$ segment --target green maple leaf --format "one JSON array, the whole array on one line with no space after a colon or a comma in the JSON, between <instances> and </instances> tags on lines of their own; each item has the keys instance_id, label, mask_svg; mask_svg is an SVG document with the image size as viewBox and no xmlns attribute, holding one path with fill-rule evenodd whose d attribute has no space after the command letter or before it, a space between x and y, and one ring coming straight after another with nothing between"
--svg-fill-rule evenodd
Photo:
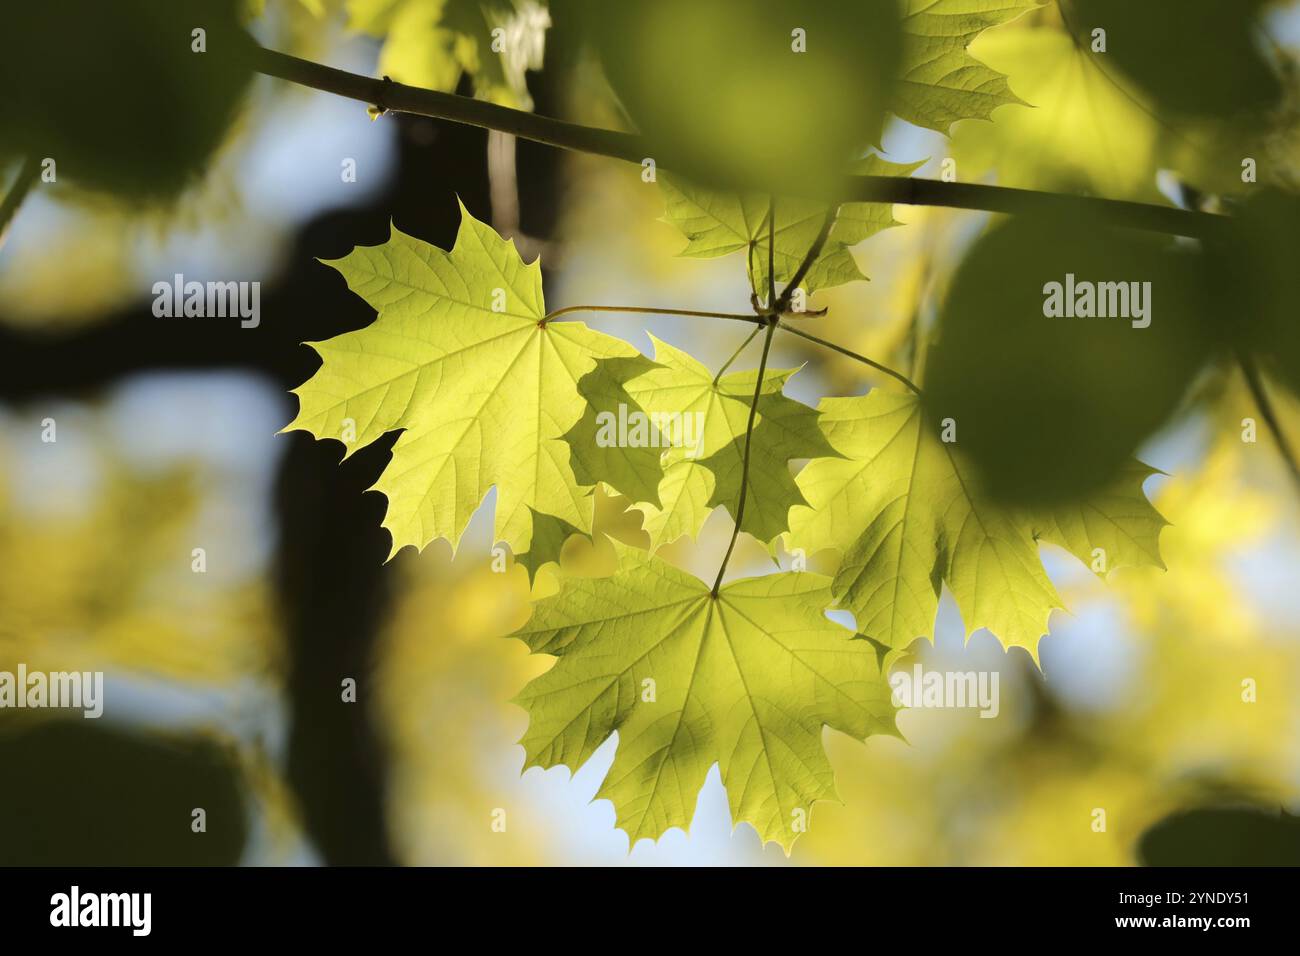
<instances>
[{"instance_id":1,"label":"green maple leaf","mask_svg":"<svg viewBox=\"0 0 1300 956\"><path fill-rule=\"evenodd\" d=\"M384 38L377 71L397 81L447 92L454 92L463 73L471 76L476 96L511 108L531 109L532 101L525 84L525 71L542 67L545 31L551 23L545 5L534 0L347 0L348 29ZM501 51L493 50L493 30L501 30Z\"/></svg>"},{"instance_id":2,"label":"green maple leaf","mask_svg":"<svg viewBox=\"0 0 1300 956\"><path fill-rule=\"evenodd\" d=\"M665 221L679 229L689 241L679 256L711 258L746 250L752 288L765 299L768 282L768 217L769 197L756 194L736 194L704 189L677 177L662 176L660 182L665 201ZM834 224L821 253L800 284L807 293L866 278L848 249L881 231L900 224L893 216L891 203L844 203L839 206ZM789 282L817 238L829 205L812 200L777 196L776 205L773 270L778 283ZM862 175L908 176L926 161L898 165L873 155L861 161L853 171Z\"/></svg>"},{"instance_id":3,"label":"green maple leaf","mask_svg":"<svg viewBox=\"0 0 1300 956\"><path fill-rule=\"evenodd\" d=\"M532 568L556 557L561 540L555 520L585 533L591 528L592 500L573 475L563 437L586 408L576 383L601 359L637 354L628 344L572 322L541 323L545 314L539 261L525 265L515 248L461 206L462 219L454 248L449 253L393 229L385 245L355 248L347 257L331 262L352 289L379 312L374 324L311 346L321 355L322 367L299 389L300 412L286 430L302 429L320 438L356 437L347 443L348 455L387 432L403 428L390 462L374 486L390 500L383 526L392 533L394 553L408 544L421 548L440 536L457 545L468 520L493 485L497 490L495 534L519 556L529 551ZM535 510L551 522L541 550L532 548Z\"/></svg>"},{"instance_id":4,"label":"green maple leaf","mask_svg":"<svg viewBox=\"0 0 1300 956\"><path fill-rule=\"evenodd\" d=\"M903 64L891 108L901 118L917 125L946 133L953 123L968 118L989 119L994 109L1005 104L1026 104L1010 90L1006 76L991 69L972 57L966 48L984 29L1007 22L1041 5L1037 0L909 0L903 20Z\"/></svg>"},{"instance_id":5,"label":"green maple leaf","mask_svg":"<svg viewBox=\"0 0 1300 956\"><path fill-rule=\"evenodd\" d=\"M832 547L844 556L832 586L836 600L854 613L860 631L892 648L903 649L916 638L932 636L941 584L947 583L962 613L968 633L985 626L1008 646L1022 646L1037 660L1037 642L1046 631L1051 610L1063 606L1037 555L1038 540L1056 542L1102 573L1127 565L1161 565L1157 541L1165 521L1143 496L1142 482L1153 470L1134 461L1115 486L1080 503L1031 514L1014 512L991 504L973 485L952 445L942 443L915 397L875 390L861 398L828 398L821 403L821 424L832 444L848 458L812 461L797 478L809 505L792 509L790 543L809 552Z\"/></svg>"},{"instance_id":6,"label":"green maple leaf","mask_svg":"<svg viewBox=\"0 0 1300 956\"><path fill-rule=\"evenodd\" d=\"M660 505L658 488L663 476L662 458L664 437L657 428L652 429L652 439L643 444L602 442L602 416L608 416L616 421L621 406L627 415L646 414L626 389L629 381L658 366L642 355L631 357L598 360L595 368L579 381L578 388L587 405L581 418L564 437L570 448L572 469L579 483L593 486L600 481L629 499Z\"/></svg>"},{"instance_id":7,"label":"green maple leaf","mask_svg":"<svg viewBox=\"0 0 1300 956\"><path fill-rule=\"evenodd\" d=\"M529 507L532 518L532 533L529 549L516 555L516 562L526 569L530 583L534 581L538 572L543 565L553 562L558 563L563 546L572 535L582 535L590 539L590 534L562 519L536 510Z\"/></svg>"},{"instance_id":8,"label":"green maple leaf","mask_svg":"<svg viewBox=\"0 0 1300 956\"><path fill-rule=\"evenodd\" d=\"M594 463L583 468L632 500L645 515L644 528L650 535L653 549L684 536L695 537L713 508L723 506L734 515L738 500L749 411L754 395L756 371L726 374L715 384L712 372L688 354L652 337L656 361L624 367L640 371L620 384L617 393L628 396L631 408L655 416L692 416L701 423L699 448L674 447L663 451L658 466L632 474L623 450L594 448L587 425L567 436L575 458L587 458ZM837 454L817 427L817 410L782 395L782 389L794 370L766 370L753 431L747 502L741 529L766 543L786 531L789 508L804 501L789 469L790 460ZM646 476L660 477L653 498L644 484ZM613 404L596 410L613 411Z\"/></svg>"},{"instance_id":9,"label":"green maple leaf","mask_svg":"<svg viewBox=\"0 0 1300 956\"><path fill-rule=\"evenodd\" d=\"M686 828L708 770L717 762L735 822L750 822L764 841L777 840L788 852L816 800L835 799L832 769L822 748L822 729L827 725L859 739L878 733L895 733L891 695L873 646L825 617L829 579L810 573L783 573L732 582L714 598L705 583L645 553L620 547L621 570L612 578L567 578L559 595L537 602L531 619L516 635L534 652L557 656L554 667L528 684L515 700L529 712L529 728L522 738L527 766L580 768L612 733L619 733L616 758L597 796L613 801L619 823L634 844L643 837L656 838L672 827Z\"/></svg>"}]
</instances>

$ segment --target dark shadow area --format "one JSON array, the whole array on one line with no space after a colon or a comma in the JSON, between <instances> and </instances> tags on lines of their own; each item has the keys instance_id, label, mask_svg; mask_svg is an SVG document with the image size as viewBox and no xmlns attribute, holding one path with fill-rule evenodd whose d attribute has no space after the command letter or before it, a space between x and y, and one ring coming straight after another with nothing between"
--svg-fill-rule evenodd
<instances>
[{"instance_id":1,"label":"dark shadow area","mask_svg":"<svg viewBox=\"0 0 1300 956\"><path fill-rule=\"evenodd\" d=\"M0 764L7 768L6 786L0 788L0 866L233 865L239 862L248 836L248 818L239 771L230 754L210 739L196 736L174 738L131 734L86 720L42 723L0 734ZM197 833L192 829L195 808L204 810L206 831Z\"/></svg>"},{"instance_id":2,"label":"dark shadow area","mask_svg":"<svg viewBox=\"0 0 1300 956\"><path fill-rule=\"evenodd\" d=\"M1146 866L1300 866L1300 819L1285 813L1253 808L1203 808L1173 814L1151 827L1139 840L1139 858Z\"/></svg>"}]
</instances>

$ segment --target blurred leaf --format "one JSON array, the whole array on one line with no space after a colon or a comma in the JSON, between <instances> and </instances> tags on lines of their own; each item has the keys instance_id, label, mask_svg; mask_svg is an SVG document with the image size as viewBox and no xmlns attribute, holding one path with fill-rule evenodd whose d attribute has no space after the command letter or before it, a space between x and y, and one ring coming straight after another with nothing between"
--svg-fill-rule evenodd
<instances>
[{"instance_id":1,"label":"blurred leaf","mask_svg":"<svg viewBox=\"0 0 1300 956\"><path fill-rule=\"evenodd\" d=\"M1260 355L1269 369L1300 396L1300 329L1296 321L1296 303L1300 301L1300 269L1296 268L1295 254L1300 245L1300 197L1268 189L1252 196L1234 215L1230 235L1217 251L1214 272L1226 282L1221 302L1231 313L1243 345Z\"/></svg>"},{"instance_id":2,"label":"blurred leaf","mask_svg":"<svg viewBox=\"0 0 1300 956\"><path fill-rule=\"evenodd\" d=\"M831 189L863 150L877 142L899 62L898 0L832 0L794 7L780 0L638 0L616 3L588 0L580 15L591 31L607 76L657 163L712 186L782 192L782 186L813 190Z\"/></svg>"},{"instance_id":3,"label":"blurred leaf","mask_svg":"<svg viewBox=\"0 0 1300 956\"><path fill-rule=\"evenodd\" d=\"M954 155L962 181L974 181L987 174L1002 185L1050 190L1089 191L1102 195L1159 200L1154 173L1154 155L1160 127L1141 99L1135 99L1100 70L1106 64L1081 51L1071 36L1059 29L1021 23L981 35L977 45L978 54L994 67L1015 77L1016 87L1035 108L1002 111L994 123L962 123L952 130Z\"/></svg>"},{"instance_id":4,"label":"blurred leaf","mask_svg":"<svg viewBox=\"0 0 1300 956\"><path fill-rule=\"evenodd\" d=\"M1181 0L1176 6L1128 0L1069 0L1071 23L1085 49L1091 50L1093 30L1105 29L1107 50L1090 54L1111 61L1164 108L1178 114L1227 117L1266 110L1277 103L1281 95L1280 79L1262 54L1258 40L1259 15L1268 0Z\"/></svg>"},{"instance_id":5,"label":"blurred leaf","mask_svg":"<svg viewBox=\"0 0 1300 956\"><path fill-rule=\"evenodd\" d=\"M1168 170L1205 193L1233 195L1256 187L1242 182L1242 158L1256 158L1258 182L1284 183L1294 178L1296 133L1300 120L1296 105L1300 95L1290 71L1289 103L1263 117L1238 111L1228 116L1190 115L1163 110L1148 92L1133 84L1108 54L1091 52L1092 37L1076 21L1048 26L1050 14L982 34L971 49L994 69L1013 76L1017 91L1036 108L1000 112L996 123L961 124L952 130L955 157L964 182L989 174L1004 185L1160 201L1156 170Z\"/></svg>"},{"instance_id":6,"label":"blurred leaf","mask_svg":"<svg viewBox=\"0 0 1300 956\"><path fill-rule=\"evenodd\" d=\"M616 758L597 796L613 801L619 824L634 845L642 837L657 838L671 827L688 828L698 793L712 764L719 763L734 822L750 822L764 842L775 840L789 851L818 800L835 799L832 769L822 748L823 725L857 738L895 732L890 693L871 646L823 615L829 596L826 578L810 573L788 573L740 580L724 586L716 599L703 582L639 550L620 548L622 568L613 578L567 578L560 594L537 603L531 620L515 634L535 653L557 655L556 666L528 684L516 699L531 715L523 740L527 766L580 768L611 733L619 736Z\"/></svg>"},{"instance_id":7,"label":"blurred leaf","mask_svg":"<svg viewBox=\"0 0 1300 956\"><path fill-rule=\"evenodd\" d=\"M685 235L689 243L678 255L700 258L710 258L745 250L752 289L762 300L767 297L769 197L752 193L732 194L703 189L676 177L660 177L665 200L665 219ZM800 284L808 293L865 278L848 248L898 223L888 203L844 203L838 207L834 224L822 250ZM774 268L777 283L789 282L818 237L830 206L816 201L776 197ZM927 161L896 165L872 154L857 164L856 174L907 177Z\"/></svg>"},{"instance_id":8,"label":"blurred leaf","mask_svg":"<svg viewBox=\"0 0 1300 956\"><path fill-rule=\"evenodd\" d=\"M0 866L212 866L237 864L249 834L239 771L231 756L208 738L157 739L129 734L86 721L52 721L27 727L11 726L0 732L0 761L20 785L0 787ZM207 832L195 834L191 828L193 809L205 809Z\"/></svg>"},{"instance_id":9,"label":"blurred leaf","mask_svg":"<svg viewBox=\"0 0 1300 956\"><path fill-rule=\"evenodd\" d=\"M1250 809L1198 809L1172 815L1157 823L1143 834L1138 851L1144 866L1236 867L1241 866L1300 866L1300 820L1284 812L1274 813Z\"/></svg>"},{"instance_id":10,"label":"blurred leaf","mask_svg":"<svg viewBox=\"0 0 1300 956\"><path fill-rule=\"evenodd\" d=\"M1038 0L908 0L902 23L903 51L901 78L890 108L903 119L920 126L946 133L953 123L966 118L989 119L998 105L1026 104L1010 90L1006 76L991 69L970 55L966 48L985 29L1009 21L1041 5Z\"/></svg>"},{"instance_id":11,"label":"blurred leaf","mask_svg":"<svg viewBox=\"0 0 1300 956\"><path fill-rule=\"evenodd\" d=\"M1114 480L1141 442L1166 421L1213 350L1214 325L1207 271L1196 255L1142 234L1113 230L1090 218L1019 216L989 231L964 257L940 312L939 343L927 359L925 403L933 419L955 419L958 443L992 496L1008 502L1059 502L1082 497Z\"/></svg>"},{"instance_id":12,"label":"blurred leaf","mask_svg":"<svg viewBox=\"0 0 1300 956\"><path fill-rule=\"evenodd\" d=\"M45 496L71 512L65 515L31 501L31 494L9 498L7 492L33 480L23 474L50 453L30 450L21 432L0 426L0 563L10 571L0 578L0 669L11 669L22 660L34 669L59 670L73 659L82 669L124 671L190 686L269 685L279 672L280 647L274 627L271 587L252 561L244 574L219 581L207 575L207 585L196 590L190 559L197 534L211 552L256 553L256 547L234 522L222 526L221 533L202 523L203 488L212 488L219 474L194 462L159 472L142 471L118 439L110 415L94 415L65 422L82 438L69 446L68 472L77 475L79 455L86 454L103 483L84 497L54 485Z\"/></svg>"},{"instance_id":13,"label":"blurred leaf","mask_svg":"<svg viewBox=\"0 0 1300 956\"><path fill-rule=\"evenodd\" d=\"M507 107L531 109L532 103L525 81L526 70L542 68L546 31L552 21L544 4L535 0L348 0L349 29L384 38L377 71L399 82L454 93L463 73L471 76L476 96Z\"/></svg>"},{"instance_id":14,"label":"blurred leaf","mask_svg":"<svg viewBox=\"0 0 1300 956\"><path fill-rule=\"evenodd\" d=\"M312 345L322 357L323 367L299 389L300 413L285 430L305 430L320 438L344 439L350 422L356 438L348 443L348 455L392 430L405 429L393 448L393 459L373 487L390 499L384 525L393 535L393 553L410 544L420 549L439 536L457 545L468 521L490 488L497 487L495 535L518 555L530 550L534 508L585 532L591 528L590 494L578 488L562 437L581 417L585 404L577 385L599 358L635 355L630 345L574 322L540 323L544 315L540 262L525 265L514 247L464 209L455 247L449 253L394 230L384 246L356 248L345 258L330 262L379 314L371 326Z\"/></svg>"},{"instance_id":15,"label":"blurred leaf","mask_svg":"<svg viewBox=\"0 0 1300 956\"><path fill-rule=\"evenodd\" d=\"M15 92L0 100L0 158L23 156L55 160L57 175L91 189L133 198L170 199L201 175L228 132L252 75L248 54L253 42L240 25L238 0L199 0L181 5L167 0L118 0L112 4L62 0L9 4L0 43L0 86L9 91L26 90L39 77L38 88L29 96ZM193 52L192 30L206 30L206 52Z\"/></svg>"},{"instance_id":16,"label":"blurred leaf","mask_svg":"<svg viewBox=\"0 0 1300 956\"><path fill-rule=\"evenodd\" d=\"M1134 464L1125 483L1077 507L1035 514L1008 510L993 503L974 485L954 447L941 441L915 397L875 389L864 397L823 399L821 425L831 443L847 458L812 461L797 478L808 505L791 510L789 544L811 553L831 547L844 555L831 587L836 601L854 613L860 632L892 648L904 649L916 638L932 636L941 586L946 581L961 611L968 635L985 626L1007 646L1022 646L1036 661L1038 640L1046 631L1051 610L1063 606L1038 557L1038 539L1059 543L1089 563L1095 547L1107 548L1107 570L1124 565L1160 564L1157 542L1163 520L1142 495L1142 481L1151 470Z\"/></svg>"}]
</instances>

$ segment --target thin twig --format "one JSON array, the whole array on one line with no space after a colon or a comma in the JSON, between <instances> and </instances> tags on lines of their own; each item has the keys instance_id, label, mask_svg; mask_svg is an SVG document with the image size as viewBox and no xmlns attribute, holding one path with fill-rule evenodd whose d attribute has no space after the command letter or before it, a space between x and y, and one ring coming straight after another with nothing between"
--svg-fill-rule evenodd
<instances>
[{"instance_id":1,"label":"thin twig","mask_svg":"<svg viewBox=\"0 0 1300 956\"><path fill-rule=\"evenodd\" d=\"M578 312L593 312L664 315L715 318L745 322L757 325L765 324L761 316L745 314L653 307L613 305L576 305L555 310L549 313L540 320L539 324L544 325L563 315Z\"/></svg>"},{"instance_id":2,"label":"thin twig","mask_svg":"<svg viewBox=\"0 0 1300 956\"><path fill-rule=\"evenodd\" d=\"M744 341L718 371L713 380L713 388L717 387L722 376L740 355L759 332L761 327L757 327L751 331Z\"/></svg>"},{"instance_id":3,"label":"thin twig","mask_svg":"<svg viewBox=\"0 0 1300 956\"><path fill-rule=\"evenodd\" d=\"M1261 415L1264 419L1295 482L1300 488L1300 463L1283 430L1254 359L1246 350L1238 350L1237 357L1249 389Z\"/></svg>"},{"instance_id":4,"label":"thin twig","mask_svg":"<svg viewBox=\"0 0 1300 956\"><path fill-rule=\"evenodd\" d=\"M816 343L865 364L898 380L916 394L921 395L921 390L910 378L891 368L841 346L784 323L780 322L777 326L782 330Z\"/></svg>"},{"instance_id":5,"label":"thin twig","mask_svg":"<svg viewBox=\"0 0 1300 956\"><path fill-rule=\"evenodd\" d=\"M769 309L773 309L776 301L774 260L776 200L775 195L769 195L768 220L768 295L767 304Z\"/></svg>"},{"instance_id":6,"label":"thin twig","mask_svg":"<svg viewBox=\"0 0 1300 956\"><path fill-rule=\"evenodd\" d=\"M712 597L717 598L723 577L736 543L742 524L748 488L748 476L752 438L757 409L761 394L767 361L773 336L777 323L774 317L768 322L761 357L756 379L755 389L748 416L742 464L741 484L736 511L733 531L730 541L711 591Z\"/></svg>"},{"instance_id":7,"label":"thin twig","mask_svg":"<svg viewBox=\"0 0 1300 956\"><path fill-rule=\"evenodd\" d=\"M260 73L370 104L381 103L387 110L421 115L508 133L551 146L640 163L654 151L637 135L573 124L484 101L359 75L263 48L255 50L255 67ZM1036 212L1046 215L1069 216L1090 213L1104 218L1110 225L1194 237L1214 235L1226 221L1225 216L1158 205L986 185L888 176L847 176L838 196L808 196L814 198L957 208L1012 214Z\"/></svg>"}]
</instances>

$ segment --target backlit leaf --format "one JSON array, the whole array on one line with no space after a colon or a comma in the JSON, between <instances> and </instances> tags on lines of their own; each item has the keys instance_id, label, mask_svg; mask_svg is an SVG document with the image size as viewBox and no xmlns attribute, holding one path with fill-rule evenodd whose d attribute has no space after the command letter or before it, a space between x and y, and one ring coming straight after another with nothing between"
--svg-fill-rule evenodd
<instances>
[{"instance_id":1,"label":"backlit leaf","mask_svg":"<svg viewBox=\"0 0 1300 956\"><path fill-rule=\"evenodd\" d=\"M597 796L611 800L632 843L689 824L698 793L712 764L719 766L734 821L751 823L764 841L775 840L788 852L818 800L835 799L833 775L821 742L825 725L859 739L895 730L891 692L880 671L874 646L824 616L829 597L827 578L809 573L786 573L739 580L722 587L716 599L703 582L643 552L620 547L621 569L611 578L567 578L559 595L537 602L531 620L515 634L534 652L557 656L556 666L528 684L515 701L529 711L529 727L522 740L527 766L580 768L610 735L618 733L617 756Z\"/></svg>"},{"instance_id":2,"label":"backlit leaf","mask_svg":"<svg viewBox=\"0 0 1300 956\"><path fill-rule=\"evenodd\" d=\"M422 548L438 536L457 544L469 519L491 487L497 490L495 535L519 554L528 550L533 534L533 509L585 532L591 528L591 490L578 487L562 437L580 419L585 405L577 384L603 358L635 355L630 345L571 321L544 324L540 263L525 264L513 246L462 208L462 221L454 248L449 253L393 229L387 244L359 248L332 264L379 314L372 326L312 345L322 358L322 368L297 390L301 411L287 429L303 429L322 439L356 435L348 444L348 454L392 430L405 429L393 448L393 459L373 487L390 500L384 525L393 535L393 553L407 545Z\"/></svg>"},{"instance_id":3,"label":"backlit leaf","mask_svg":"<svg viewBox=\"0 0 1300 956\"><path fill-rule=\"evenodd\" d=\"M790 542L810 553L830 548L844 556L831 588L837 601L854 613L860 632L890 647L904 649L916 638L932 636L941 585L947 583L963 616L968 633L986 627L1008 646L1022 646L1035 658L1052 609L1063 606L1036 553L1039 539L1057 543L1092 565L1094 548L1105 548L1105 568L1160 564L1157 541L1164 521L1142 494L1142 482L1152 471L1135 462L1117 485L1079 504L1030 512L1003 508L981 492L954 445L942 442L915 397L875 389L865 397L824 399L821 424L831 442L847 458L812 461L797 478L809 505L792 509Z\"/></svg>"}]
</instances>

